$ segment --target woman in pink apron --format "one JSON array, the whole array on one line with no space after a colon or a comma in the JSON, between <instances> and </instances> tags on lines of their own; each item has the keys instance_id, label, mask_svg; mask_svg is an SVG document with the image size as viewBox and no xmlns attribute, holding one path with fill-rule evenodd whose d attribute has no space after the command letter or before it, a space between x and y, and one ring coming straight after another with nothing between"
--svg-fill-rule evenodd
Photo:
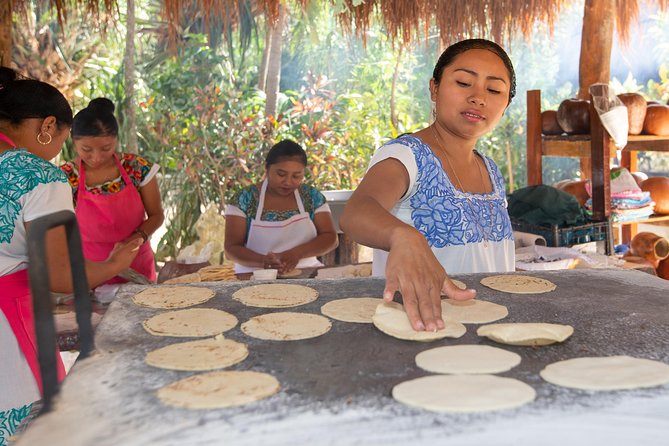
<instances>
[{"instance_id":1,"label":"woman in pink apron","mask_svg":"<svg viewBox=\"0 0 669 446\"><path fill-rule=\"evenodd\" d=\"M235 262L235 272L243 273L265 268L277 268L281 274L294 269L323 266L316 257L332 250L337 246L337 235L329 208L323 195L313 187L302 184L307 161L306 153L296 142L285 140L273 145L266 158L266 177L260 184L247 187L237 194L226 208L225 256Z\"/></svg>"},{"instance_id":2,"label":"woman in pink apron","mask_svg":"<svg viewBox=\"0 0 669 446\"><path fill-rule=\"evenodd\" d=\"M65 172L72 187L76 213L82 236L84 254L87 259L99 261L106 259L117 242L140 239L143 243L131 268L153 281L157 278L154 257L148 238L162 224L164 217L156 176L159 166L133 154L120 154L116 152L118 137L118 124L114 115L114 105L109 99L98 98L91 101L87 107L75 115L72 128L72 136L78 159L61 165L61 169ZM106 283L123 283L124 279L116 277Z\"/></svg>"},{"instance_id":3,"label":"woman in pink apron","mask_svg":"<svg viewBox=\"0 0 669 446\"><path fill-rule=\"evenodd\" d=\"M48 161L57 155L69 133L73 113L66 100L58 90L43 82L27 79L18 79L15 72L8 68L0 67L0 290L0 446L4 446L6 442L30 412L32 403L40 399L41 383L37 353L32 301L27 270L28 264L27 230L32 220L57 211L72 210L71 191L63 173ZM54 230L47 238L48 267L52 291L71 292L72 286L64 231ZM134 242L116 248L110 258L100 263L86 262L89 283L96 284L108 279L129 266L138 249L138 243ZM59 360L57 367L59 379L64 378L64 367Z\"/></svg>"}]
</instances>

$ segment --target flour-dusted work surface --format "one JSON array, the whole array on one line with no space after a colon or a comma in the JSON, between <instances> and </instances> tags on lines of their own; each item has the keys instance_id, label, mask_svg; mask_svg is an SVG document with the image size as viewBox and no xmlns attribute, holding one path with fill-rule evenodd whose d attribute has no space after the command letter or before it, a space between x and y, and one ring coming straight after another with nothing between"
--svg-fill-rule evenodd
<instances>
[{"instance_id":1,"label":"flour-dusted work surface","mask_svg":"<svg viewBox=\"0 0 669 446\"><path fill-rule=\"evenodd\" d=\"M233 299L231 294L250 283L237 282L201 284L217 293L214 298L194 308L213 308L233 313L241 323L223 335L248 346L248 358L224 370L250 370L275 376L281 387L277 394L247 405L215 410L189 410L163 405L154 394L161 387L201 372L175 371L151 367L143 360L148 352L186 339L152 336L141 327L143 321L165 310L139 307L130 298L146 286L126 285L107 311L96 333L97 356L77 362L63 386L52 412L37 418L19 440L18 446L31 445L240 445L402 445L419 442L454 445L580 444L635 445L664 445L669 437L669 385L633 390L596 392L559 387L543 380L538 373L551 363L575 357L625 355L669 363L669 282L640 272L623 270L570 270L529 274L552 281L558 287L550 293L520 295L495 291L478 283L486 274L463 275L456 277L479 291L477 299L507 306L509 315L497 322L547 322L574 326L574 334L565 342L543 347L523 347L498 344L475 333L480 324L468 324L465 336L424 343L398 340L382 333L371 324L332 321L331 331L312 339L281 342L250 338L239 327L250 318L268 312L264 308L248 307ZM518 379L536 390L536 400L514 409L474 414L433 413L403 405L391 398L392 387L402 382L431 374L415 365L416 354L435 347L468 344L495 346L521 355L519 365L497 376ZM322 305L332 300L350 297L381 297L384 280L368 278L329 280L297 280L290 282L315 288L320 296L314 301L285 311L319 314Z\"/></svg>"}]
</instances>

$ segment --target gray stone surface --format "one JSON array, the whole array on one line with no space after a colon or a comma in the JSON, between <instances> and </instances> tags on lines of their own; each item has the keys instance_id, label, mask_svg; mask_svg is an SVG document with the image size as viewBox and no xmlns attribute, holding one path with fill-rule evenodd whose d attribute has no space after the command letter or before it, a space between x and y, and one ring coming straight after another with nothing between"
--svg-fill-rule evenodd
<instances>
[{"instance_id":1,"label":"gray stone surface","mask_svg":"<svg viewBox=\"0 0 669 446\"><path fill-rule=\"evenodd\" d=\"M198 372L165 371L143 364L146 352L185 339L154 337L143 330L140 322L161 311L134 306L130 297L144 287L134 285L124 287L99 325L96 338L98 355L77 363L67 379L52 412L35 420L17 444L21 445L88 445L331 444L405 444L416 441L450 445L509 444L664 444L669 436L669 386L614 392L591 392L557 387L542 380L538 371L554 361L583 356L627 355L669 362L669 282L637 271L605 270L570 270L535 274L558 284L555 292L535 295L514 295L494 291L479 284L483 273L455 277L478 290L478 298L507 306L510 316L498 322L547 322L573 325L575 332L565 343L540 348L503 346L476 335L477 324L467 324L467 333L461 338L425 343L402 341L386 336L371 325L333 321L332 331L315 339L287 342L262 341L245 336L237 326L224 336L248 344L249 358L229 369L262 371L274 375L283 387L278 394L260 402L236 408L192 411L165 406L153 395L158 388ZM437 414L404 406L391 399L391 388L400 382L429 374L415 366L414 355L432 347L457 344L493 345L521 354L522 364L499 376L514 377L530 385L537 391L537 400L518 409L469 415ZM383 280L382 279L292 280L319 290L316 302L284 311L301 311L320 314L320 306L330 300L348 297L381 297ZM231 298L232 293L249 282L200 284L216 290L216 298L197 307L213 307L234 313L242 323L252 316L277 310L246 307Z\"/></svg>"}]
</instances>

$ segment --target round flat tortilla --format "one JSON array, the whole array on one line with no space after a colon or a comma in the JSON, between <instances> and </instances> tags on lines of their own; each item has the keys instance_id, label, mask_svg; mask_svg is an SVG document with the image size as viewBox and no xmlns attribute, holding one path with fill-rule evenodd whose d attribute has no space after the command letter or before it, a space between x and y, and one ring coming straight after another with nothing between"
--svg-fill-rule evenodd
<instances>
[{"instance_id":1,"label":"round flat tortilla","mask_svg":"<svg viewBox=\"0 0 669 446\"><path fill-rule=\"evenodd\" d=\"M237 325L238 321L234 315L221 310L204 308L196 308L166 312L156 315L143 322L144 329L151 334L158 336L189 337L194 337L215 336L231 329Z\"/></svg>"},{"instance_id":2,"label":"round flat tortilla","mask_svg":"<svg viewBox=\"0 0 669 446\"><path fill-rule=\"evenodd\" d=\"M536 393L533 388L519 380L491 375L432 375L404 382L395 386L392 391L393 398L403 404L436 412L447 412L464 413L483 412L514 408L535 400Z\"/></svg>"},{"instance_id":3,"label":"round flat tortilla","mask_svg":"<svg viewBox=\"0 0 669 446\"><path fill-rule=\"evenodd\" d=\"M495 290L509 293L522 294L536 294L549 292L556 289L556 285L548 280L538 277L514 274L509 274L505 275L500 275L485 277L479 282L485 286Z\"/></svg>"},{"instance_id":4,"label":"round flat tortilla","mask_svg":"<svg viewBox=\"0 0 669 446\"><path fill-rule=\"evenodd\" d=\"M417 366L429 372L449 374L491 374L505 372L518 365L521 361L520 355L499 348L482 345L456 345L435 348L421 352L415 358Z\"/></svg>"},{"instance_id":5,"label":"round flat tortilla","mask_svg":"<svg viewBox=\"0 0 669 446\"><path fill-rule=\"evenodd\" d=\"M383 302L383 299L377 298L361 297L363 298L350 298L334 300L327 303L321 307L322 314L336 320L347 322L360 323L372 323L372 318L378 305Z\"/></svg>"},{"instance_id":6,"label":"round flat tortilla","mask_svg":"<svg viewBox=\"0 0 669 446\"><path fill-rule=\"evenodd\" d=\"M209 409L222 408L243 405L269 397L279 391L280 385L276 378L268 374L251 371L219 371L195 375L170 384L160 389L156 393L157 397L165 404L177 407L191 409Z\"/></svg>"},{"instance_id":7,"label":"round flat tortilla","mask_svg":"<svg viewBox=\"0 0 669 446\"><path fill-rule=\"evenodd\" d=\"M462 301L448 299L444 299L441 304L442 308L442 316L463 323L472 323L476 324L492 322L505 318L508 314L508 309L504 306L490 302L474 299Z\"/></svg>"},{"instance_id":8,"label":"round flat tortilla","mask_svg":"<svg viewBox=\"0 0 669 446\"><path fill-rule=\"evenodd\" d=\"M608 357L589 357L577 358L556 362L549 365L540 372L540 376L545 380L555 385L572 388L588 390L615 390L645 388L657 386L669 383L669 364L657 361L626 356L612 356Z\"/></svg>"},{"instance_id":9,"label":"round flat tortilla","mask_svg":"<svg viewBox=\"0 0 669 446\"><path fill-rule=\"evenodd\" d=\"M427 342L445 338L446 337L458 338L465 334L466 330L465 326L458 322L444 318L445 327L435 332L427 331L415 331L411 325L403 306L395 302L383 302L377 306L375 313L372 319L375 326L381 331L395 338L406 340Z\"/></svg>"},{"instance_id":10,"label":"round flat tortilla","mask_svg":"<svg viewBox=\"0 0 669 446\"><path fill-rule=\"evenodd\" d=\"M200 304L208 301L215 295L215 291L202 287L169 286L171 287L161 286L157 286L145 289L137 294L132 298L135 304L146 307L165 309L171 309L184 308Z\"/></svg>"},{"instance_id":11,"label":"round flat tortilla","mask_svg":"<svg viewBox=\"0 0 669 446\"><path fill-rule=\"evenodd\" d=\"M295 268L295 269L282 273L277 276L280 278L289 278L296 277L301 275L303 271L300 269Z\"/></svg>"},{"instance_id":12,"label":"round flat tortilla","mask_svg":"<svg viewBox=\"0 0 669 446\"><path fill-rule=\"evenodd\" d=\"M331 329L331 322L325 317L318 315L305 313L287 312L281 312L279 313L269 313L253 317L241 325L241 330L250 337L267 340L287 341L307 339L317 337L326 333Z\"/></svg>"},{"instance_id":13,"label":"round flat tortilla","mask_svg":"<svg viewBox=\"0 0 669 446\"><path fill-rule=\"evenodd\" d=\"M186 371L201 371L217 369L231 366L244 360L248 355L248 350L245 344L226 339L221 335L214 338L192 341L174 344L149 352L144 359L147 364L159 368Z\"/></svg>"},{"instance_id":14,"label":"round flat tortilla","mask_svg":"<svg viewBox=\"0 0 669 446\"><path fill-rule=\"evenodd\" d=\"M299 306L316 300L318 296L318 292L311 288L302 285L286 284L260 284L243 288L233 293L232 297L247 306L265 308L285 308Z\"/></svg>"},{"instance_id":15,"label":"round flat tortilla","mask_svg":"<svg viewBox=\"0 0 669 446\"><path fill-rule=\"evenodd\" d=\"M486 325L478 328L477 333L480 336L484 336L496 342L510 345L527 346L543 346L565 341L568 338L573 334L573 327L568 325L545 323L502 323Z\"/></svg>"}]
</instances>

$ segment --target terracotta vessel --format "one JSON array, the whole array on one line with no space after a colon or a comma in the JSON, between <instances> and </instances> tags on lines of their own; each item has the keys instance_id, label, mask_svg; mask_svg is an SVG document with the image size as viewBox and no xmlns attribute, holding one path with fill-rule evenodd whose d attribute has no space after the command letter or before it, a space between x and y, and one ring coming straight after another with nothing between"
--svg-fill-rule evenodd
<instances>
[{"instance_id":1,"label":"terracotta vessel","mask_svg":"<svg viewBox=\"0 0 669 446\"><path fill-rule=\"evenodd\" d=\"M669 240L656 234L648 232L639 232L632 240L630 244L630 252L632 255L644 258L648 261L657 269L660 262L661 261L669 257Z\"/></svg>"},{"instance_id":2,"label":"terracotta vessel","mask_svg":"<svg viewBox=\"0 0 669 446\"><path fill-rule=\"evenodd\" d=\"M667 258L659 262L659 264L657 268L657 275L662 278L668 280L669 280L669 258Z\"/></svg>"},{"instance_id":3,"label":"terracotta vessel","mask_svg":"<svg viewBox=\"0 0 669 446\"><path fill-rule=\"evenodd\" d=\"M158 275L157 279L157 283L162 283L170 279L195 272L206 266L210 266L210 262L195 263L193 264L178 263L174 261L168 261L161 269Z\"/></svg>"}]
</instances>

